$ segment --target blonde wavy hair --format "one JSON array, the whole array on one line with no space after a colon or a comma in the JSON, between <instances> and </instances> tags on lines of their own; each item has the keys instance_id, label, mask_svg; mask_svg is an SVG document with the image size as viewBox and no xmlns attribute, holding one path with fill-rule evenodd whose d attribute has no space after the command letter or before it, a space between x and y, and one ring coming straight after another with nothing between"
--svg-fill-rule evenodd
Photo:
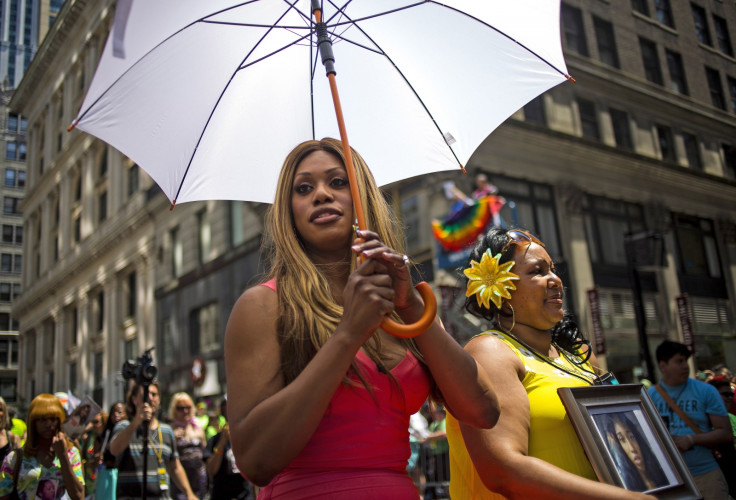
<instances>
[{"instance_id":1,"label":"blonde wavy hair","mask_svg":"<svg viewBox=\"0 0 736 500\"><path fill-rule=\"evenodd\" d=\"M332 155L345 164L341 141L330 138L303 142L295 147L286 159L280 173L275 200L268 212L265 236L266 249L270 250L272 263L269 275L277 281L278 307L277 331L281 357L281 369L286 384L295 379L335 330L343 314L343 309L336 301L323 270L313 263L305 251L296 230L291 205L294 176L301 161L313 152L322 151ZM384 243L398 252L403 253L400 226L362 157L351 147L357 183L360 187L360 195L368 229L376 232ZM377 361L380 348L380 337L374 333L372 341L363 345L370 357ZM421 354L413 340L403 340L407 347L422 361ZM358 265L356 256L346 246L346 254L350 254L349 268L351 273ZM361 375L353 363L353 371Z\"/></svg>"},{"instance_id":2,"label":"blonde wavy hair","mask_svg":"<svg viewBox=\"0 0 736 500\"><path fill-rule=\"evenodd\" d=\"M189 394L185 392L177 392L172 396L171 401L169 407L169 417L171 421L177 421L176 407L182 402L188 403L191 407L189 415L190 420L195 416L196 409L193 400Z\"/></svg>"}]
</instances>

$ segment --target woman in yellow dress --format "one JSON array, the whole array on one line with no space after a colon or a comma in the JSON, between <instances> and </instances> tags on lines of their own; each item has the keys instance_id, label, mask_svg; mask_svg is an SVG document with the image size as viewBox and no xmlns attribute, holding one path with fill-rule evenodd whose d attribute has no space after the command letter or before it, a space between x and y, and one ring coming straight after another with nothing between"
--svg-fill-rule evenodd
<instances>
[{"instance_id":1,"label":"woman in yellow dress","mask_svg":"<svg viewBox=\"0 0 736 500\"><path fill-rule=\"evenodd\" d=\"M471 313L492 323L494 328L478 335L469 341L465 348L490 377L502 410L497 425L491 429L475 429L460 423L448 414L447 431L450 448L451 477L450 494L453 500L514 498L568 499L573 498L615 499L622 498L650 498L645 495L598 482L556 392L557 388L592 385L600 375L578 348L569 352L552 342L551 329L563 319L563 285L542 242L527 231L494 228L489 231L471 252L471 266L464 271L468 279L466 309Z\"/></svg>"}]
</instances>

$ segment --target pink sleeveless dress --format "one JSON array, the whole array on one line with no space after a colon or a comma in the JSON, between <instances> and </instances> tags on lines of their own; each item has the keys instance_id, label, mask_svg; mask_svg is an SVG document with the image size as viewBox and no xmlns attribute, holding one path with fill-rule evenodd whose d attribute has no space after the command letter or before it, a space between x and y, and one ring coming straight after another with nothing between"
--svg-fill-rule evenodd
<instances>
[{"instance_id":1,"label":"pink sleeveless dress","mask_svg":"<svg viewBox=\"0 0 736 500\"><path fill-rule=\"evenodd\" d=\"M402 499L416 500L419 493L405 470L410 453L408 433L410 416L419 410L429 394L431 379L427 370L410 351L391 372L393 378L379 371L375 363L360 350L355 359L360 371L371 387L372 395L354 374L350 376L356 385L341 384L336 391L318 427L300 454L259 493L258 500L285 499L329 499L333 500Z\"/></svg>"}]
</instances>

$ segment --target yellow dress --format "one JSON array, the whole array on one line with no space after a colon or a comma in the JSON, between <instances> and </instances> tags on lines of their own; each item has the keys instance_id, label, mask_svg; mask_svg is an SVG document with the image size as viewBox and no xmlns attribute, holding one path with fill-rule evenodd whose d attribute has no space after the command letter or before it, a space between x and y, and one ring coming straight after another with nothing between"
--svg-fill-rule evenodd
<instances>
[{"instance_id":1,"label":"yellow dress","mask_svg":"<svg viewBox=\"0 0 736 500\"><path fill-rule=\"evenodd\" d=\"M560 387L572 387L592 385L592 374L590 384L552 365L559 365L566 370L585 376L585 372L562 356L550 360L553 364L548 363L540 359L511 337L499 331L489 330L479 335L493 335L503 341L515 352L526 368L526 374L521 381L528 395L530 404L530 425L528 455L544 460L560 468L583 477L596 480L595 475L556 391ZM453 500L500 499L504 497L487 489L482 482L466 450L457 420L448 413L446 426L448 440L450 445L450 495ZM584 368L592 372L591 364L585 363Z\"/></svg>"}]
</instances>

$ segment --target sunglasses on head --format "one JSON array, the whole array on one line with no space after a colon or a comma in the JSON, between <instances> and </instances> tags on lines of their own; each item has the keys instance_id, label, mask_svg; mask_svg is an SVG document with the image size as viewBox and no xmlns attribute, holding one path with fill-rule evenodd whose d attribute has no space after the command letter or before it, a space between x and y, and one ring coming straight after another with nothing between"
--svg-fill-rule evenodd
<instances>
[{"instance_id":1,"label":"sunglasses on head","mask_svg":"<svg viewBox=\"0 0 736 500\"><path fill-rule=\"evenodd\" d=\"M528 231L516 230L511 230L506 233L509 240L502 249L500 253L504 254L509 249L512 244L523 246L530 245L532 242L545 248L545 244L537 237Z\"/></svg>"}]
</instances>

